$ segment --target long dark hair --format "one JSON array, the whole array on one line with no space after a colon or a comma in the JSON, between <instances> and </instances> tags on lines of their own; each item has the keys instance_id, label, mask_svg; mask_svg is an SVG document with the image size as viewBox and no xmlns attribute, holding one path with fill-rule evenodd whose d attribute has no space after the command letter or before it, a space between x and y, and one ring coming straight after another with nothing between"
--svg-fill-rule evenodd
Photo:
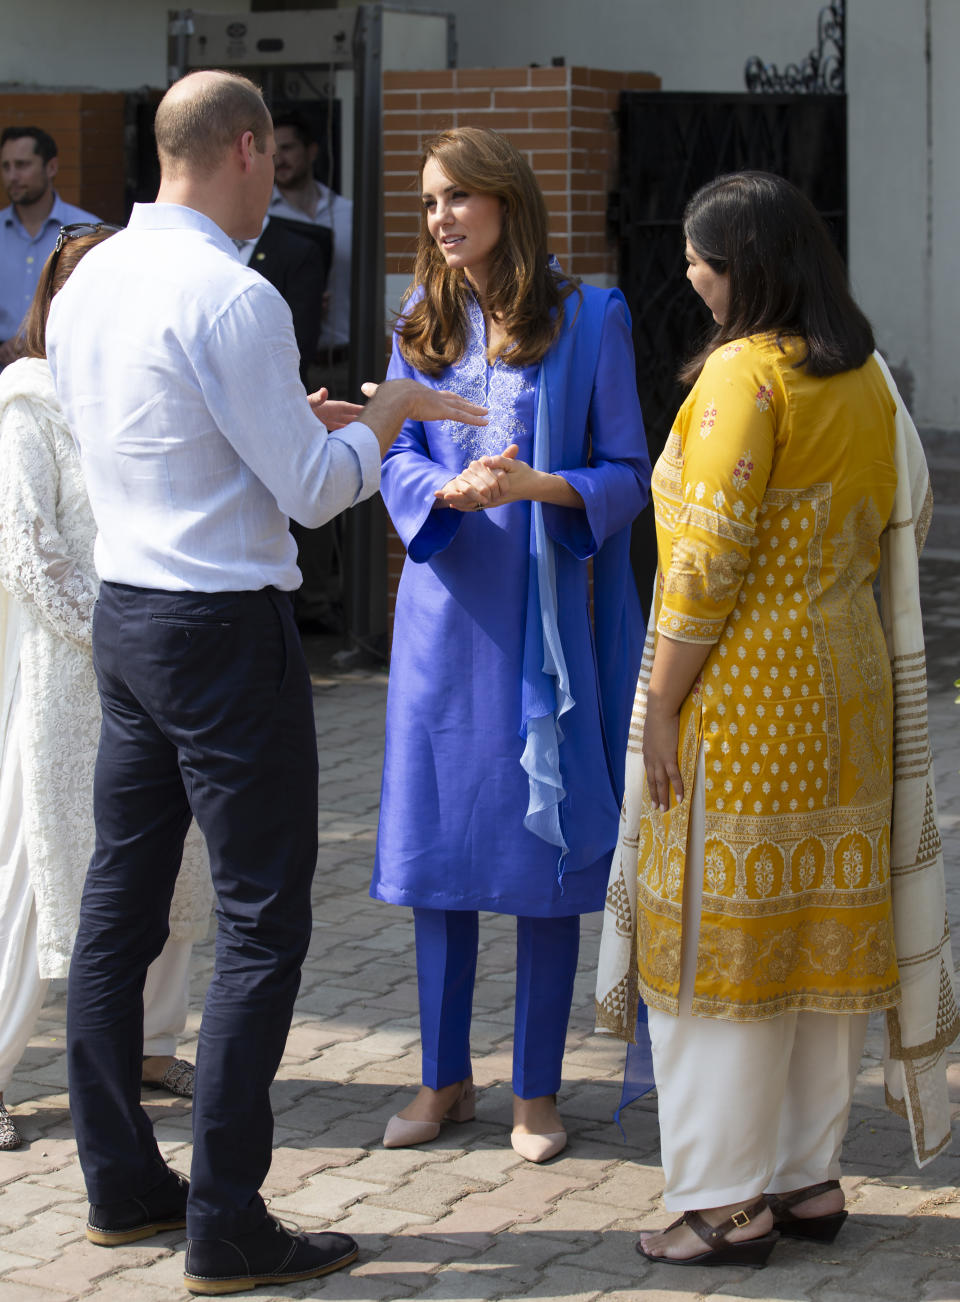
<instances>
[{"instance_id":1,"label":"long dark hair","mask_svg":"<svg viewBox=\"0 0 960 1302\"><path fill-rule=\"evenodd\" d=\"M806 355L796 364L815 376L829 376L862 366L875 348L872 327L849 293L845 267L824 223L809 200L786 179L770 173L747 171L723 175L700 188L688 202L684 215L684 234L699 256L716 272L729 274L729 303L724 321L716 326L704 346L684 365L679 378L692 385L710 354L719 346L744 336L773 332L777 337L798 336L806 343Z\"/></svg>"},{"instance_id":2,"label":"long dark hair","mask_svg":"<svg viewBox=\"0 0 960 1302\"><path fill-rule=\"evenodd\" d=\"M503 230L492 257L483 307L503 325L509 364L521 367L540 361L562 329L563 301L576 287L548 264L547 207L533 172L526 160L506 137L485 128L463 127L446 131L426 142L420 164L420 184L425 164L432 158L452 182L472 192L497 196L503 204ZM435 377L463 357L467 339L467 282L463 270L449 268L427 228L426 211L422 211L413 283L423 289L422 297L406 309L398 328L399 346L404 358L420 372Z\"/></svg>"}]
</instances>

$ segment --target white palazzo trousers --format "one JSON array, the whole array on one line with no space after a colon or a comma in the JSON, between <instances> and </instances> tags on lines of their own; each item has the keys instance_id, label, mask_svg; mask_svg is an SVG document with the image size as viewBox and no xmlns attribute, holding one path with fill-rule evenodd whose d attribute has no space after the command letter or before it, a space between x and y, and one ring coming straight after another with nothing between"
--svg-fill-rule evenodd
<instances>
[{"instance_id":1,"label":"white palazzo trousers","mask_svg":"<svg viewBox=\"0 0 960 1302\"><path fill-rule=\"evenodd\" d=\"M0 1095L6 1089L34 1031L49 983L40 977L37 944L37 922L33 888L30 879L23 827L22 776L19 741L22 717L17 680L0 765ZM163 950L148 970L144 996L144 1055L172 1055L186 1024L192 940L167 940Z\"/></svg>"},{"instance_id":2,"label":"white palazzo trousers","mask_svg":"<svg viewBox=\"0 0 960 1302\"><path fill-rule=\"evenodd\" d=\"M657 1088L662 1162L665 1178L663 1201L668 1212L710 1208L752 1199L762 1193L794 1190L840 1176L839 1156L868 1025L867 1014L788 1013L765 1021L745 1023L693 1016L690 1011L696 965L702 894L705 812L703 755L700 751L693 793L690 820L684 901L680 1015L676 1017L651 1008L648 1015Z\"/></svg>"}]
</instances>

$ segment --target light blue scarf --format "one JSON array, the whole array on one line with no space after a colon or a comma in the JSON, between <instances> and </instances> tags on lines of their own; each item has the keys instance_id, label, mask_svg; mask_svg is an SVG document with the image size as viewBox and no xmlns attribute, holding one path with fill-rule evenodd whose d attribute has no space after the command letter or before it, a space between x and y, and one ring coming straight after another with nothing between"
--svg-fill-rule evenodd
<instances>
[{"instance_id":1,"label":"light blue scarf","mask_svg":"<svg viewBox=\"0 0 960 1302\"><path fill-rule=\"evenodd\" d=\"M561 775L559 749L563 736L560 719L574 704L559 630L555 544L546 531L541 502L531 502L532 515L530 573L524 650L521 736L526 740L520 763L528 776L529 802L523 825L538 837L559 848L558 878L562 876L563 859L568 852L560 815L560 805L566 794ZM533 442L533 469L550 472L550 426L544 366L540 369Z\"/></svg>"}]
</instances>

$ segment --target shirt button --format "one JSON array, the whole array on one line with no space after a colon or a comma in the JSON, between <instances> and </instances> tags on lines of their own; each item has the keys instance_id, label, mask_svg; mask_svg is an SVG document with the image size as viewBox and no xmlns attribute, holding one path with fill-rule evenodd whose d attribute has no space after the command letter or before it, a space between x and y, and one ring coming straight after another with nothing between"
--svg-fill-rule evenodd
<instances>
[{"instance_id":1,"label":"shirt button","mask_svg":"<svg viewBox=\"0 0 960 1302\"><path fill-rule=\"evenodd\" d=\"M31 264L34 262L34 258L32 255L28 255L26 259L27 264Z\"/></svg>"}]
</instances>

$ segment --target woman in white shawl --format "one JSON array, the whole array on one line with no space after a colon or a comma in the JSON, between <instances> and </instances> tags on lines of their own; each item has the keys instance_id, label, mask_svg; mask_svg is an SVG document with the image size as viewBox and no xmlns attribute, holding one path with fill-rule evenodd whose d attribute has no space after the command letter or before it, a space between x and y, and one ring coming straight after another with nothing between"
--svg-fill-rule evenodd
<instances>
[{"instance_id":1,"label":"woman in white shawl","mask_svg":"<svg viewBox=\"0 0 960 1302\"><path fill-rule=\"evenodd\" d=\"M116 228L66 227L42 274L25 329L26 355L0 374L0 807L0 1150L18 1147L23 1138L3 1105L3 1095L31 1037L50 979L67 975L86 867L93 849L92 783L100 726L100 710L91 654L92 615L99 585L92 560L96 528L85 492L79 458L58 403L44 349L46 319L52 299L82 256ZM143 1082L185 1095L192 1093L193 1066L172 1056L186 1022L189 961L193 941L206 935L212 896L203 843L193 827L170 913L170 939L148 974L145 997Z\"/></svg>"}]
</instances>

